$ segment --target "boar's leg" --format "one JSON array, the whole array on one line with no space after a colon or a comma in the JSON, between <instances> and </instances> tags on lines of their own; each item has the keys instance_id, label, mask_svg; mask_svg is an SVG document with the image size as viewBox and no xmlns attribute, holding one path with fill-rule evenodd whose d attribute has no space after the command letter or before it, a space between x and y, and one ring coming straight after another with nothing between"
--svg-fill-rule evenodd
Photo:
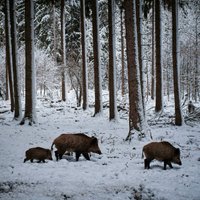
<instances>
[{"instance_id":1,"label":"boar's leg","mask_svg":"<svg viewBox=\"0 0 200 200\"><path fill-rule=\"evenodd\" d=\"M57 161L60 159L62 159L62 157L65 152L66 151L63 151L59 149L60 150L55 151L56 162Z\"/></svg>"},{"instance_id":2,"label":"boar's leg","mask_svg":"<svg viewBox=\"0 0 200 200\"><path fill-rule=\"evenodd\" d=\"M58 151L55 151L56 162L57 160L58 162Z\"/></svg>"},{"instance_id":3,"label":"boar's leg","mask_svg":"<svg viewBox=\"0 0 200 200\"><path fill-rule=\"evenodd\" d=\"M151 159L145 159L144 162L144 168L146 169L150 169L150 165Z\"/></svg>"},{"instance_id":4,"label":"boar's leg","mask_svg":"<svg viewBox=\"0 0 200 200\"><path fill-rule=\"evenodd\" d=\"M45 162L44 158L43 160L42 160L44 164Z\"/></svg>"},{"instance_id":5,"label":"boar's leg","mask_svg":"<svg viewBox=\"0 0 200 200\"><path fill-rule=\"evenodd\" d=\"M29 159L25 158L24 161L24 163Z\"/></svg>"},{"instance_id":6,"label":"boar's leg","mask_svg":"<svg viewBox=\"0 0 200 200\"><path fill-rule=\"evenodd\" d=\"M62 155L64 155L57 152L59 151L55 151L56 162L57 161L60 159L62 159Z\"/></svg>"},{"instance_id":7,"label":"boar's leg","mask_svg":"<svg viewBox=\"0 0 200 200\"><path fill-rule=\"evenodd\" d=\"M62 159L63 154L60 154L58 155L60 160Z\"/></svg>"},{"instance_id":8,"label":"boar's leg","mask_svg":"<svg viewBox=\"0 0 200 200\"><path fill-rule=\"evenodd\" d=\"M87 153L82 153L86 160L90 160L89 154Z\"/></svg>"},{"instance_id":9,"label":"boar's leg","mask_svg":"<svg viewBox=\"0 0 200 200\"><path fill-rule=\"evenodd\" d=\"M168 164L170 168L174 168L173 167L170 161L168 161L164 160L164 170L166 170L166 167Z\"/></svg>"},{"instance_id":10,"label":"boar's leg","mask_svg":"<svg viewBox=\"0 0 200 200\"><path fill-rule=\"evenodd\" d=\"M168 164L170 168L174 168L173 167L171 163Z\"/></svg>"},{"instance_id":11,"label":"boar's leg","mask_svg":"<svg viewBox=\"0 0 200 200\"><path fill-rule=\"evenodd\" d=\"M168 164L170 168L174 168L173 167L170 161L167 161L167 165Z\"/></svg>"},{"instance_id":12,"label":"boar's leg","mask_svg":"<svg viewBox=\"0 0 200 200\"><path fill-rule=\"evenodd\" d=\"M76 156L76 161L78 161L81 154L80 152L75 152Z\"/></svg>"},{"instance_id":13,"label":"boar's leg","mask_svg":"<svg viewBox=\"0 0 200 200\"><path fill-rule=\"evenodd\" d=\"M147 159L144 159L144 169L147 169Z\"/></svg>"},{"instance_id":14,"label":"boar's leg","mask_svg":"<svg viewBox=\"0 0 200 200\"><path fill-rule=\"evenodd\" d=\"M33 163L33 159L29 160L32 162L30 163Z\"/></svg>"},{"instance_id":15,"label":"boar's leg","mask_svg":"<svg viewBox=\"0 0 200 200\"><path fill-rule=\"evenodd\" d=\"M166 170L166 167L167 163L168 162L164 161L164 170Z\"/></svg>"}]
</instances>

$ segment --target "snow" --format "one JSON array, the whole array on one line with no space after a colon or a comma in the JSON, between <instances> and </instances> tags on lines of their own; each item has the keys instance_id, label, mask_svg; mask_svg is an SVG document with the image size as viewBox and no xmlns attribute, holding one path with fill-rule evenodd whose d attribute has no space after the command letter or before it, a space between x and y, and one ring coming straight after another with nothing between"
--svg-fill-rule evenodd
<instances>
[{"instance_id":1,"label":"snow","mask_svg":"<svg viewBox=\"0 0 200 200\"><path fill-rule=\"evenodd\" d=\"M20 126L19 122L13 121L13 113L9 112L5 112L0 114L0 178L0 199L7 200L16 199L37 200L35 199L49 200L60 199L87 200L136 199L163 199L196 200L200 199L200 172L199 168L200 162L200 130L199 125L178 127L171 125L150 126L150 130L146 134L146 138L139 140L136 135L132 137L132 141L125 141L128 131L128 120L125 118L119 118L118 122L109 122L108 117L108 109L103 111L103 115L97 117L93 117L94 108L90 108L86 111L74 108L74 97L69 93L67 102L54 103L42 100L38 100L37 105L37 110L38 124L31 126L27 124ZM25 152L28 148L39 146L50 149L53 140L62 133L68 132L82 132L90 136L96 136L99 141L99 146L103 154L100 155L92 153L91 157L91 161L86 161L82 156L77 163L73 156L65 156L65 158L57 162L53 153L53 161L46 160L46 163L29 162L23 163L25 156ZM142 147L151 141L149 132L151 132L154 141L166 140L172 143L176 147L181 148L181 154L182 166L172 164L174 168L172 169L163 170L163 163L156 161L152 161L150 170L145 170L142 155ZM0 110L6 110L9 106L9 102L0 100ZM167 104L166 109L171 107ZM151 105L147 105L148 110Z\"/></svg>"}]
</instances>

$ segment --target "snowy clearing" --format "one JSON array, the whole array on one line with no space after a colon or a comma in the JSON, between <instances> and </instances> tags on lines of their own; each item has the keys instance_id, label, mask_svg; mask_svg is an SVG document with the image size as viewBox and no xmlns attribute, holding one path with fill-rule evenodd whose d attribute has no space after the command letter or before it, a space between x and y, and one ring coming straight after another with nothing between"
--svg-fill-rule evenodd
<instances>
[{"instance_id":1,"label":"snowy clearing","mask_svg":"<svg viewBox=\"0 0 200 200\"><path fill-rule=\"evenodd\" d=\"M142 147L151 141L149 132L146 138L139 140L135 134L130 142L125 141L128 131L128 121L124 117L120 118L118 122L114 123L108 121L108 110L105 110L102 116L96 117L92 117L93 113L93 108L89 108L87 112L71 107L66 103L56 103L52 106L49 104L38 100L37 110L38 124L32 126L26 125L20 127L19 122L13 121L13 114L9 112L0 113L0 168L1 172L0 177L0 199L8 200L13 199L20 199L34 200L38 199L47 200L60 199L83 200L106 200L117 199L121 200L138 199L143 199L147 200L152 199L189 200L200 200L200 194L200 129L199 125L191 126L186 125L179 127L168 125L151 126L150 129L154 141L166 140L172 143L175 147L179 147L181 151L182 166L172 164L174 168L172 169L163 170L163 163L156 161L151 162L151 170L144 170L144 165L142 157ZM25 152L28 148L39 146L50 149L53 140L62 133L69 132L81 132L91 136L96 136L99 141L99 146L103 155L91 154L91 161L86 161L82 156L77 163L74 156L65 156L65 158L57 162L53 153L53 161L48 160L44 163L30 162L23 163L25 156ZM9 108L8 102L1 101L1 110L5 110Z\"/></svg>"}]
</instances>

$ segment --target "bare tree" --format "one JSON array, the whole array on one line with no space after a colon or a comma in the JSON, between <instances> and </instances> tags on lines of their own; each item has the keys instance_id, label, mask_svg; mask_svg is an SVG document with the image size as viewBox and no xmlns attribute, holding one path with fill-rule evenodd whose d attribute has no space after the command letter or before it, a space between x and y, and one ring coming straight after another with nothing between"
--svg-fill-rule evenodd
<instances>
[{"instance_id":1,"label":"bare tree","mask_svg":"<svg viewBox=\"0 0 200 200\"><path fill-rule=\"evenodd\" d=\"M137 48L138 44L137 40L136 17L136 9L135 0L126 0L124 5L125 7L125 18L126 36L127 54L128 74L129 96L129 133L127 137L127 139L133 134L134 130L140 132L142 132L144 128L144 115L142 103L141 85L140 72L138 61L138 52Z\"/></svg>"},{"instance_id":2,"label":"bare tree","mask_svg":"<svg viewBox=\"0 0 200 200\"><path fill-rule=\"evenodd\" d=\"M29 121L29 125L32 125L32 123L36 123L37 120L36 117L36 74L34 58L34 0L26 0L25 3L25 60L26 58L25 65L25 93L26 91L25 98L25 112L24 117L21 122L20 124L22 125L25 123L25 119Z\"/></svg>"},{"instance_id":3,"label":"bare tree","mask_svg":"<svg viewBox=\"0 0 200 200\"><path fill-rule=\"evenodd\" d=\"M57 47L56 32L56 18L55 3L56 3L55 0L52 0L52 4L53 14L53 54L54 60L55 62L57 58L56 54L57 56Z\"/></svg>"},{"instance_id":4,"label":"bare tree","mask_svg":"<svg viewBox=\"0 0 200 200\"><path fill-rule=\"evenodd\" d=\"M198 40L199 38L198 34L199 36L199 31L198 27L199 21L198 21L200 17L199 4L199 2L198 1L194 1L194 4L199 6L195 6L198 8L196 9L195 10L195 14L194 12L195 16L195 78L194 83L195 81L194 90L194 98L196 103L198 101L198 97L200 100L200 91L199 93L200 89L200 84L198 83L200 83L199 79L200 75L199 74L200 72L198 63L199 59L199 55L198 50L199 44Z\"/></svg>"},{"instance_id":5,"label":"bare tree","mask_svg":"<svg viewBox=\"0 0 200 200\"><path fill-rule=\"evenodd\" d=\"M81 6L81 35L82 53L82 79L83 101L83 106L82 104L83 110L86 110L88 106L88 77L86 57L87 52L86 51L86 38L85 15L85 0L80 0Z\"/></svg>"},{"instance_id":6,"label":"bare tree","mask_svg":"<svg viewBox=\"0 0 200 200\"><path fill-rule=\"evenodd\" d=\"M5 23L6 41L6 68L7 76L9 84L10 97L11 105L11 110L13 113L15 105L14 104L14 98L13 81L13 71L12 58L11 36L10 18L10 8L9 1L7 0L5 2Z\"/></svg>"},{"instance_id":7,"label":"bare tree","mask_svg":"<svg viewBox=\"0 0 200 200\"><path fill-rule=\"evenodd\" d=\"M125 63L124 48L124 10L123 5L121 5L120 9L120 13L121 29L121 57L122 73L121 71L122 77L121 76L122 81L121 86L122 93L122 97L124 96L125 92Z\"/></svg>"},{"instance_id":8,"label":"bare tree","mask_svg":"<svg viewBox=\"0 0 200 200\"><path fill-rule=\"evenodd\" d=\"M11 35L12 51L12 55L13 71L14 89L14 95L15 107L14 118L17 119L21 119L22 115L21 99L19 78L19 74L18 59L17 48L16 23L16 4L15 0L11 1L10 2L10 11L11 29Z\"/></svg>"},{"instance_id":9,"label":"bare tree","mask_svg":"<svg viewBox=\"0 0 200 200\"><path fill-rule=\"evenodd\" d=\"M109 32L109 115L110 113L109 118L111 120L116 120L117 116L117 112L116 95L116 67L115 63L116 58L115 47L115 9L115 0L112 0L108 1L108 14Z\"/></svg>"},{"instance_id":10,"label":"bare tree","mask_svg":"<svg viewBox=\"0 0 200 200\"><path fill-rule=\"evenodd\" d=\"M151 99L154 100L155 83L155 71L154 73L155 69L155 0L152 0L153 4L152 5L152 62L151 77Z\"/></svg>"},{"instance_id":11,"label":"bare tree","mask_svg":"<svg viewBox=\"0 0 200 200\"><path fill-rule=\"evenodd\" d=\"M143 62L142 58L143 60L143 56L142 39L142 1L140 0L136 0L136 18L137 30L137 34L138 50L138 61L140 72L140 77L141 89L142 99L142 103L144 114L145 117L145 113L144 96L144 69Z\"/></svg>"},{"instance_id":12,"label":"bare tree","mask_svg":"<svg viewBox=\"0 0 200 200\"><path fill-rule=\"evenodd\" d=\"M98 0L93 0L92 3L92 17L93 35L93 45L94 63L94 76L95 94L95 111L94 116L102 112L102 94L101 87L102 89L101 83L101 79L100 60L100 55L99 36L99 26L98 7Z\"/></svg>"},{"instance_id":13,"label":"bare tree","mask_svg":"<svg viewBox=\"0 0 200 200\"><path fill-rule=\"evenodd\" d=\"M156 57L156 93L156 100L155 111L158 112L162 111L163 107L163 103L162 84L162 70L161 53L161 0L155 0L155 37Z\"/></svg>"},{"instance_id":14,"label":"bare tree","mask_svg":"<svg viewBox=\"0 0 200 200\"><path fill-rule=\"evenodd\" d=\"M181 109L180 98L180 94L179 96L180 90L179 71L179 59L178 40L178 4L177 0L173 0L175 1L172 1L172 48L173 66L173 71L174 89L175 107L175 124L178 125L182 125L183 121Z\"/></svg>"},{"instance_id":15,"label":"bare tree","mask_svg":"<svg viewBox=\"0 0 200 200\"><path fill-rule=\"evenodd\" d=\"M65 40L65 0L61 0L61 59L62 61L61 66L62 64L61 68L61 72L62 86L62 100L65 101L66 99L66 86L65 88L66 82L66 76L65 72L66 64L66 57Z\"/></svg>"}]
</instances>

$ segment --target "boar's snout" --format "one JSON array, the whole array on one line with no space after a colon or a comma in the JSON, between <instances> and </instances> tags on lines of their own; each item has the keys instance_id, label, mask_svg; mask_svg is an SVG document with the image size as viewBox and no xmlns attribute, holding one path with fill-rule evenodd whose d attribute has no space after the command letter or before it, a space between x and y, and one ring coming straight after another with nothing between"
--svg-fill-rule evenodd
<instances>
[{"instance_id":1,"label":"boar's snout","mask_svg":"<svg viewBox=\"0 0 200 200\"><path fill-rule=\"evenodd\" d=\"M101 150L97 151L97 154L101 155L103 153L100 151Z\"/></svg>"},{"instance_id":2,"label":"boar's snout","mask_svg":"<svg viewBox=\"0 0 200 200\"><path fill-rule=\"evenodd\" d=\"M50 150L47 150L47 157L49 160L53 160L52 155Z\"/></svg>"},{"instance_id":3,"label":"boar's snout","mask_svg":"<svg viewBox=\"0 0 200 200\"><path fill-rule=\"evenodd\" d=\"M175 154L174 158L176 158L174 160L176 164L181 165L182 165L182 163L180 157L180 149L178 148L175 149Z\"/></svg>"},{"instance_id":4,"label":"boar's snout","mask_svg":"<svg viewBox=\"0 0 200 200\"><path fill-rule=\"evenodd\" d=\"M176 159L175 161L174 159L174 163L179 164L177 165L182 165L182 163L180 159ZM172 162L173 162L173 161L172 160Z\"/></svg>"},{"instance_id":5,"label":"boar's snout","mask_svg":"<svg viewBox=\"0 0 200 200\"><path fill-rule=\"evenodd\" d=\"M91 139L92 139L91 142L91 149L90 147L91 152L96 153L100 155L102 154L102 153L98 145L98 141L96 137L92 136Z\"/></svg>"},{"instance_id":6,"label":"boar's snout","mask_svg":"<svg viewBox=\"0 0 200 200\"><path fill-rule=\"evenodd\" d=\"M96 150L91 150L91 152L101 155L102 153L100 149L94 149Z\"/></svg>"}]
</instances>

